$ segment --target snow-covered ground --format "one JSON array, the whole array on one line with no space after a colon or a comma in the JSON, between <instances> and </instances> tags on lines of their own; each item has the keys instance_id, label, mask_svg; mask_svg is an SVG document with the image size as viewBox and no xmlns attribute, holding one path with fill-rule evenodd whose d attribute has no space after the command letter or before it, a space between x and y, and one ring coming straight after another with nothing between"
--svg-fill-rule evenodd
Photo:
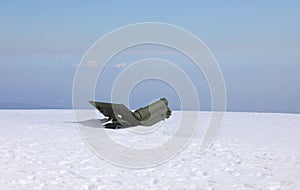
<instances>
[{"instance_id":1,"label":"snow-covered ground","mask_svg":"<svg viewBox=\"0 0 300 190\"><path fill-rule=\"evenodd\" d=\"M0 110L0 189L300 189L300 114L237 113L226 113L223 128L215 144L204 154L199 153L200 136L196 134L194 138L185 150L177 156L164 164L146 169L127 169L113 165L99 158L86 146L77 129L72 110ZM113 131L115 137L124 136L124 129ZM202 112L202 122L208 122L208 113ZM170 120L165 120L166 123L176 120L176 112Z\"/></svg>"}]
</instances>

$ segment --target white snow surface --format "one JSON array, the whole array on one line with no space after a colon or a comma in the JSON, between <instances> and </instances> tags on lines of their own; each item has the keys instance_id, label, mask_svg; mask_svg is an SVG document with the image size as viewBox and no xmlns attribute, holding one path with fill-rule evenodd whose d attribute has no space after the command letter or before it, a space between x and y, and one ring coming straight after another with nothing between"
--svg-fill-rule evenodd
<instances>
[{"instance_id":1,"label":"white snow surface","mask_svg":"<svg viewBox=\"0 0 300 190\"><path fill-rule=\"evenodd\" d=\"M256 113L247 113L227 112L220 135L212 147L205 153L199 153L201 138L200 131L196 134L185 150L169 161L161 165L145 169L129 169L113 165L95 155L86 145L78 131L72 110L0 110L0 189L130 189L272 189L300 189L300 114ZM201 122L208 122L210 113L201 111ZM163 122L171 125L176 119L177 115L175 111L171 118ZM115 137L124 136L124 129L113 131Z\"/></svg>"}]
</instances>

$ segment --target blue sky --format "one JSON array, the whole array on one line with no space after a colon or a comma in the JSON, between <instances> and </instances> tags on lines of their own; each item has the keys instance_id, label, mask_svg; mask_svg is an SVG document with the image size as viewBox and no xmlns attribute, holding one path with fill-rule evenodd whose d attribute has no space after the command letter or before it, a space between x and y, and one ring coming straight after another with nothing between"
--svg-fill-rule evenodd
<instances>
[{"instance_id":1,"label":"blue sky","mask_svg":"<svg viewBox=\"0 0 300 190\"><path fill-rule=\"evenodd\" d=\"M0 1L0 8L0 108L27 107L58 108L71 107L72 85L76 67L81 57L91 44L104 34L122 26L139 22L162 22L176 25L186 29L198 36L211 50L215 56L222 70L225 80L228 96L228 110L237 111L291 112L300 114L300 35L300 5L299 1L196 1L192 2L156 1L131 1L125 2L109 1ZM138 88L137 88L134 96L138 97ZM141 100L135 104L142 104Z\"/></svg>"}]
</instances>

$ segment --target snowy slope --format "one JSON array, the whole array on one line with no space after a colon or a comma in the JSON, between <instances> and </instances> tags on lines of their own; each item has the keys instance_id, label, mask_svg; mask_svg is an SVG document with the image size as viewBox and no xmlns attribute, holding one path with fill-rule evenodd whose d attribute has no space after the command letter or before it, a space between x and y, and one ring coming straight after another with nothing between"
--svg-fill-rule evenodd
<instances>
[{"instance_id":1,"label":"snowy slope","mask_svg":"<svg viewBox=\"0 0 300 190\"><path fill-rule=\"evenodd\" d=\"M196 134L189 146L175 158L162 165L152 168L135 170L115 166L99 158L87 148L78 132L72 110L0 110L0 189L142 189L282 189L300 189L300 115L294 114L233 113L226 113L224 124L218 140L210 150L203 154L199 154L200 132ZM117 139L122 140L125 131L118 130L112 132ZM208 113L201 113L202 122L208 122ZM164 122L174 122L177 116L175 112L171 119ZM173 133L169 128L162 132L166 135Z\"/></svg>"}]
</instances>

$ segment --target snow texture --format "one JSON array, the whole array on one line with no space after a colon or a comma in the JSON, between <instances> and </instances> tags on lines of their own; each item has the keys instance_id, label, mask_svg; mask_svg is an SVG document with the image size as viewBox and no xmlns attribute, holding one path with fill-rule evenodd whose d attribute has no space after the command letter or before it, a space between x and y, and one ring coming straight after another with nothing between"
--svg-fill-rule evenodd
<instances>
[{"instance_id":1,"label":"snow texture","mask_svg":"<svg viewBox=\"0 0 300 190\"><path fill-rule=\"evenodd\" d=\"M127 169L113 165L96 156L85 144L78 132L72 110L0 110L0 189L80 189L84 190L101 189L272 189L300 189L300 114L238 113L226 113L223 127L218 139L206 153L199 153L199 147L201 140L201 131L197 132L188 147L174 158L162 165L146 169ZM172 122L176 122L177 113L175 111L173 117L163 122L168 126L172 126ZM201 122L208 122L209 113L201 112ZM113 131L115 137L124 136L124 129ZM168 128L162 136L166 137L173 132Z\"/></svg>"}]
</instances>

